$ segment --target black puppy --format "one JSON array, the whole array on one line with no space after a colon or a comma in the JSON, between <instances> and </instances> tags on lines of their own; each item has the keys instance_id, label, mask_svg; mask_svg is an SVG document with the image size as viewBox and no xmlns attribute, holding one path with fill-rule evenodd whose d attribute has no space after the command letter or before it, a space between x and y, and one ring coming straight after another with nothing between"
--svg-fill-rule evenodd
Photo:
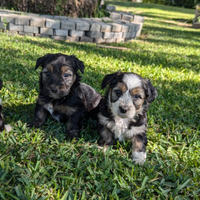
<instances>
[{"instance_id":1,"label":"black puppy","mask_svg":"<svg viewBox=\"0 0 200 200\"><path fill-rule=\"evenodd\" d=\"M0 131L7 130L5 131L10 132L12 129L10 125L5 125L3 120L2 109L2 101L0 98ZM0 80L0 91L3 85L3 83L1 79Z\"/></svg>"},{"instance_id":2,"label":"black puppy","mask_svg":"<svg viewBox=\"0 0 200 200\"><path fill-rule=\"evenodd\" d=\"M102 90L109 84L109 87L104 99L102 99L99 105L98 122L98 131L100 135L99 145L101 146L113 144L114 139L119 139L119 141L126 139L130 139L132 142L132 148L133 160L137 163L142 164L146 159L146 152L147 138L146 134L147 130L147 114L146 114L148 107L155 99L157 95L157 92L155 88L148 79L144 79L140 76L134 73L127 73L117 72L113 74L106 75L102 83Z\"/></svg>"},{"instance_id":3,"label":"black puppy","mask_svg":"<svg viewBox=\"0 0 200 200\"><path fill-rule=\"evenodd\" d=\"M59 53L57 54L48 54L38 59L35 68L36 69L40 66L42 66L42 71L40 74L40 90L38 99L36 105L34 119L30 122L29 127L40 127L45 121L49 112L53 118L60 122L64 122L68 121L66 132L68 137L72 138L77 137L84 117L88 116L98 105L101 99L101 95L88 85L80 82L81 77L77 72L79 69L83 75L84 71L84 65L82 61L81 61L73 55L70 56Z\"/></svg>"}]
</instances>

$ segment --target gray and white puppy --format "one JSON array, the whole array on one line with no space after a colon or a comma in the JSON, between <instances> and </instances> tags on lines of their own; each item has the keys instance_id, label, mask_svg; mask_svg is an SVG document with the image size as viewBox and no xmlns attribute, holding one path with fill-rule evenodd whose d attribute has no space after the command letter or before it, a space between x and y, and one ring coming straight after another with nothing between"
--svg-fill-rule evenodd
<instances>
[{"instance_id":1,"label":"gray and white puppy","mask_svg":"<svg viewBox=\"0 0 200 200\"><path fill-rule=\"evenodd\" d=\"M98 122L98 131L100 135L100 138L98 142L99 146L109 145L113 145L114 139L118 139L120 141L128 139L132 141L132 150L133 160L136 163L143 164L146 159L146 154L147 138L146 134L147 130L147 115L146 113L149 105L156 99L157 95L157 90L148 79L144 79L140 76L134 73L123 73L119 71L115 73L107 75L103 79L101 88L104 89L108 84L109 86L105 96L101 101L99 105Z\"/></svg>"}]
</instances>

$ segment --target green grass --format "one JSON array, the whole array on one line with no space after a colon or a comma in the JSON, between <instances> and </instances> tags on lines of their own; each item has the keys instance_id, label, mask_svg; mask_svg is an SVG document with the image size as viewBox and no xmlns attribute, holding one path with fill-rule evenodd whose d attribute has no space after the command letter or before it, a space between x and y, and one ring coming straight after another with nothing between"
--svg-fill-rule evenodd
<instances>
[{"instance_id":1,"label":"green grass","mask_svg":"<svg viewBox=\"0 0 200 200\"><path fill-rule=\"evenodd\" d=\"M131 42L111 45L127 47L131 50L118 50L98 48L94 44L58 42L50 39L13 36L0 33L0 75L4 82L4 86L1 92L1 97L4 103L4 115L6 122L13 126L13 131L9 133L0 132L0 199L25 199L29 200L54 199L58 200L71 199L163 199L200 199L200 95L199 91L200 85L200 30L180 26L175 19L192 19L194 15L194 10L147 4L139 4L128 2L109 2L118 5L117 10L128 10L133 13L141 11L141 15L146 16L141 38ZM134 165L131 159L130 142L117 143L104 154L95 146L98 138L94 122L90 121L83 127L79 141L64 141L66 124L59 124L49 117L46 124L39 129L30 129L25 126L33 117L35 104L38 93L38 76L41 69L35 71L34 67L37 59L47 53L58 53L58 52L75 55L85 63L85 72L82 81L90 85L102 94L105 94L100 89L101 81L106 74L114 72L118 70L135 72L152 81L158 91L158 98L152 104L148 113L148 132L147 161L144 166Z\"/></svg>"}]
</instances>

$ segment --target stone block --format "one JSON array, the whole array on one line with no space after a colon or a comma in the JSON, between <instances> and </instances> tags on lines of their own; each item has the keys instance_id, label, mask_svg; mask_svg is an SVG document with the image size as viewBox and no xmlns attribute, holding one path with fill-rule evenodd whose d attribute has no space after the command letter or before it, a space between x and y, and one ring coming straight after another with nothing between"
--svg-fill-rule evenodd
<instances>
[{"instance_id":1,"label":"stone block","mask_svg":"<svg viewBox=\"0 0 200 200\"><path fill-rule=\"evenodd\" d=\"M50 38L50 35L46 34L40 34L40 37L43 38Z\"/></svg>"},{"instance_id":2,"label":"stone block","mask_svg":"<svg viewBox=\"0 0 200 200\"><path fill-rule=\"evenodd\" d=\"M53 35L53 29L51 28L40 28L40 34L49 35Z\"/></svg>"},{"instance_id":3,"label":"stone block","mask_svg":"<svg viewBox=\"0 0 200 200\"><path fill-rule=\"evenodd\" d=\"M107 43L115 43L116 41L116 39L114 38L109 38L104 41Z\"/></svg>"},{"instance_id":4,"label":"stone block","mask_svg":"<svg viewBox=\"0 0 200 200\"><path fill-rule=\"evenodd\" d=\"M56 16L58 15L54 16L54 19L65 20L67 20L67 17L65 16Z\"/></svg>"},{"instance_id":5,"label":"stone block","mask_svg":"<svg viewBox=\"0 0 200 200\"><path fill-rule=\"evenodd\" d=\"M18 34L18 31L17 31L3 30L5 31L3 32L9 35L14 35Z\"/></svg>"},{"instance_id":6,"label":"stone block","mask_svg":"<svg viewBox=\"0 0 200 200\"><path fill-rule=\"evenodd\" d=\"M40 17L44 18L53 19L55 17L51 15L40 15Z\"/></svg>"},{"instance_id":7,"label":"stone block","mask_svg":"<svg viewBox=\"0 0 200 200\"><path fill-rule=\"evenodd\" d=\"M113 38L117 39L118 38L122 38L123 34L122 32L116 32L115 31L114 36Z\"/></svg>"},{"instance_id":8,"label":"stone block","mask_svg":"<svg viewBox=\"0 0 200 200\"><path fill-rule=\"evenodd\" d=\"M5 29L5 24L1 22L0 23L0 29Z\"/></svg>"},{"instance_id":9,"label":"stone block","mask_svg":"<svg viewBox=\"0 0 200 200\"><path fill-rule=\"evenodd\" d=\"M33 17L40 17L40 15L39 14L31 13L27 13L28 16Z\"/></svg>"},{"instance_id":10,"label":"stone block","mask_svg":"<svg viewBox=\"0 0 200 200\"><path fill-rule=\"evenodd\" d=\"M18 33L19 35L26 36L34 36L34 34L32 33L19 32Z\"/></svg>"},{"instance_id":11,"label":"stone block","mask_svg":"<svg viewBox=\"0 0 200 200\"><path fill-rule=\"evenodd\" d=\"M133 22L137 22L144 23L144 17L136 15L134 15Z\"/></svg>"},{"instance_id":12,"label":"stone block","mask_svg":"<svg viewBox=\"0 0 200 200\"><path fill-rule=\"evenodd\" d=\"M79 31L89 31L90 29L90 24L86 22L80 21L75 21L76 25L76 30Z\"/></svg>"},{"instance_id":13,"label":"stone block","mask_svg":"<svg viewBox=\"0 0 200 200\"><path fill-rule=\"evenodd\" d=\"M79 42L79 37L73 37L67 36L66 38L66 42Z\"/></svg>"},{"instance_id":14,"label":"stone block","mask_svg":"<svg viewBox=\"0 0 200 200\"><path fill-rule=\"evenodd\" d=\"M51 36L52 39L59 40L66 40L66 36L61 36L55 35L57 36Z\"/></svg>"},{"instance_id":15,"label":"stone block","mask_svg":"<svg viewBox=\"0 0 200 200\"><path fill-rule=\"evenodd\" d=\"M69 36L76 37L80 37L84 36L84 31L70 30L69 31Z\"/></svg>"},{"instance_id":16,"label":"stone block","mask_svg":"<svg viewBox=\"0 0 200 200\"><path fill-rule=\"evenodd\" d=\"M0 9L0 15L3 14L7 14L9 12L5 11L1 11Z\"/></svg>"},{"instance_id":17,"label":"stone block","mask_svg":"<svg viewBox=\"0 0 200 200\"><path fill-rule=\"evenodd\" d=\"M94 43L99 43L97 44L104 43L105 43L106 40L102 38L94 38Z\"/></svg>"},{"instance_id":18,"label":"stone block","mask_svg":"<svg viewBox=\"0 0 200 200\"><path fill-rule=\"evenodd\" d=\"M54 35L57 36L68 36L68 30L55 29L54 31Z\"/></svg>"},{"instance_id":19,"label":"stone block","mask_svg":"<svg viewBox=\"0 0 200 200\"><path fill-rule=\"evenodd\" d=\"M136 32L134 31L132 32L130 32L129 35L130 38L133 39L136 37Z\"/></svg>"},{"instance_id":20,"label":"stone block","mask_svg":"<svg viewBox=\"0 0 200 200\"><path fill-rule=\"evenodd\" d=\"M97 22L99 21L96 21L86 18L87 19L82 18L82 21L85 21L90 24L90 31L95 31L96 32L101 30L101 24Z\"/></svg>"},{"instance_id":21,"label":"stone block","mask_svg":"<svg viewBox=\"0 0 200 200\"><path fill-rule=\"evenodd\" d=\"M19 31L23 32L24 28L22 25L16 25L12 23L8 23L8 27L7 25L8 29L8 30L13 31Z\"/></svg>"},{"instance_id":22,"label":"stone block","mask_svg":"<svg viewBox=\"0 0 200 200\"><path fill-rule=\"evenodd\" d=\"M102 38L102 32L94 31L87 31L86 30L85 35L91 38Z\"/></svg>"},{"instance_id":23,"label":"stone block","mask_svg":"<svg viewBox=\"0 0 200 200\"><path fill-rule=\"evenodd\" d=\"M114 20L121 20L121 14L119 13L114 13L114 12L110 14L110 18Z\"/></svg>"},{"instance_id":24,"label":"stone block","mask_svg":"<svg viewBox=\"0 0 200 200\"><path fill-rule=\"evenodd\" d=\"M1 18L1 22L12 23L14 24L16 15L10 14L3 14L2 16L1 14L0 20Z\"/></svg>"},{"instance_id":25,"label":"stone block","mask_svg":"<svg viewBox=\"0 0 200 200\"><path fill-rule=\"evenodd\" d=\"M114 32L103 32L102 38L105 39L113 38L114 36Z\"/></svg>"},{"instance_id":26,"label":"stone block","mask_svg":"<svg viewBox=\"0 0 200 200\"><path fill-rule=\"evenodd\" d=\"M126 41L125 40L125 38L117 38L116 41L118 43Z\"/></svg>"},{"instance_id":27,"label":"stone block","mask_svg":"<svg viewBox=\"0 0 200 200\"><path fill-rule=\"evenodd\" d=\"M18 25L29 25L29 23L30 17L28 16L16 16L15 19L15 24Z\"/></svg>"},{"instance_id":28,"label":"stone block","mask_svg":"<svg viewBox=\"0 0 200 200\"><path fill-rule=\"evenodd\" d=\"M114 23L110 23L112 26L112 30L111 28L112 32L121 32L122 30L122 26L120 24Z\"/></svg>"},{"instance_id":29,"label":"stone block","mask_svg":"<svg viewBox=\"0 0 200 200\"><path fill-rule=\"evenodd\" d=\"M200 28L200 23L198 22L194 22L192 27L195 28Z\"/></svg>"},{"instance_id":30,"label":"stone block","mask_svg":"<svg viewBox=\"0 0 200 200\"><path fill-rule=\"evenodd\" d=\"M83 36L81 37L80 38L80 42L88 42L92 43L93 42L93 38L87 37L88 36Z\"/></svg>"},{"instance_id":31,"label":"stone block","mask_svg":"<svg viewBox=\"0 0 200 200\"><path fill-rule=\"evenodd\" d=\"M46 19L46 23L45 24L46 28L59 29L60 29L60 20L48 19Z\"/></svg>"},{"instance_id":32,"label":"stone block","mask_svg":"<svg viewBox=\"0 0 200 200\"><path fill-rule=\"evenodd\" d=\"M28 26L24 26L24 32L29 33L39 33L39 28L38 27Z\"/></svg>"},{"instance_id":33,"label":"stone block","mask_svg":"<svg viewBox=\"0 0 200 200\"><path fill-rule=\"evenodd\" d=\"M39 18L34 17L30 19L30 26L39 27L44 27L45 25L45 20L46 19L42 18L37 17Z\"/></svg>"},{"instance_id":34,"label":"stone block","mask_svg":"<svg viewBox=\"0 0 200 200\"><path fill-rule=\"evenodd\" d=\"M115 11L116 9L116 7L112 5L107 5L106 8L106 10L111 11Z\"/></svg>"},{"instance_id":35,"label":"stone block","mask_svg":"<svg viewBox=\"0 0 200 200\"><path fill-rule=\"evenodd\" d=\"M108 24L104 23L101 23L101 30L99 31L104 32L111 32L112 28L112 26Z\"/></svg>"},{"instance_id":36,"label":"stone block","mask_svg":"<svg viewBox=\"0 0 200 200\"><path fill-rule=\"evenodd\" d=\"M125 14L122 14L122 20L124 20L130 22L133 20L133 16Z\"/></svg>"},{"instance_id":37,"label":"stone block","mask_svg":"<svg viewBox=\"0 0 200 200\"><path fill-rule=\"evenodd\" d=\"M125 38L125 39L130 37L130 32L124 32L122 37Z\"/></svg>"},{"instance_id":38,"label":"stone block","mask_svg":"<svg viewBox=\"0 0 200 200\"><path fill-rule=\"evenodd\" d=\"M75 30L75 22L71 20L67 20L65 21L61 21L61 29L66 30Z\"/></svg>"}]
</instances>

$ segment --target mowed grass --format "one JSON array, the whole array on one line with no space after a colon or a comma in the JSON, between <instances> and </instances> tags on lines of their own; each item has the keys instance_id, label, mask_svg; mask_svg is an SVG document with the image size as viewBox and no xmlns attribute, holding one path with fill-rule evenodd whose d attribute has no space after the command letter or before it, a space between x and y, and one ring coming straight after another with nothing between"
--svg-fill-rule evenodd
<instances>
[{"instance_id":1,"label":"mowed grass","mask_svg":"<svg viewBox=\"0 0 200 200\"><path fill-rule=\"evenodd\" d=\"M117 5L117 9L137 13L146 17L141 37L131 42L116 44L112 46L122 46L130 48L130 50L118 50L99 48L94 44L82 43L67 43L63 41L55 41L50 39L12 36L0 32L0 75L4 82L4 86L0 94L4 104L3 114L7 123L12 125L13 131L9 133L0 132L0 199L60 200L71 199L158 199L200 199L200 74L200 31L180 25L175 19L185 18L191 20L194 16L194 10L147 4L138 4L130 2L110 2ZM59 52L70 55L74 54L85 63L85 71L82 81L90 85L102 94L106 91L100 89L101 81L105 75L119 70L138 73L144 77L150 79L158 91L158 97L152 104L148 112L148 134L147 161L143 166L135 165L131 158L131 142L117 143L104 153L97 148L98 135L96 129L96 123L92 121L86 122L81 131L79 141L64 141L66 124L57 123L50 116L45 125L38 129L27 129L27 124L33 117L35 104L39 87L38 83L40 68L35 72L34 68L37 58L49 53L57 53Z\"/></svg>"}]
</instances>

